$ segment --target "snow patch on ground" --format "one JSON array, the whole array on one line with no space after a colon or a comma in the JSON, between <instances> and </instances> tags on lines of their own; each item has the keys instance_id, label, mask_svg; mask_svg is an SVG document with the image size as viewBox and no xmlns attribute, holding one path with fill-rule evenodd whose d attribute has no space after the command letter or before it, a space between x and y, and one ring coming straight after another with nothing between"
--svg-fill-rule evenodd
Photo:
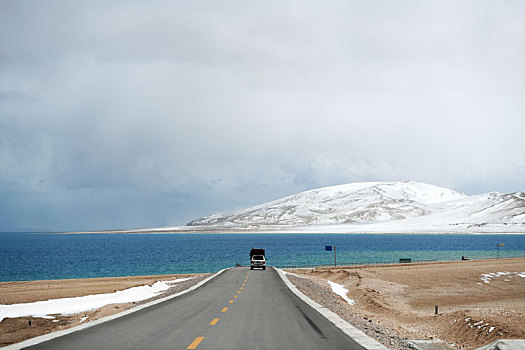
<instances>
[{"instance_id":1,"label":"snow patch on ground","mask_svg":"<svg viewBox=\"0 0 525 350\"><path fill-rule=\"evenodd\" d=\"M349 291L343 285L327 280L328 283L332 289L333 292L339 295L346 301L351 305L355 305L355 301L351 299L348 298L347 294Z\"/></svg>"},{"instance_id":2,"label":"snow patch on ground","mask_svg":"<svg viewBox=\"0 0 525 350\"><path fill-rule=\"evenodd\" d=\"M493 273L489 273L480 275L480 280L484 282L485 283L490 284L490 283L492 279L504 276L508 277L503 281L510 281L509 277L510 278L518 277L525 278L525 272L497 272Z\"/></svg>"},{"instance_id":3,"label":"snow patch on ground","mask_svg":"<svg viewBox=\"0 0 525 350\"><path fill-rule=\"evenodd\" d=\"M97 309L107 305L142 301L153 297L169 289L171 284L179 283L189 278L184 278L169 282L159 281L150 286L149 285L134 287L113 293L99 294L70 298L50 299L50 300L8 305L0 305L0 322L7 317L11 318L31 316L45 318L55 318L49 315L59 314L64 315L69 315Z\"/></svg>"},{"instance_id":4,"label":"snow patch on ground","mask_svg":"<svg viewBox=\"0 0 525 350\"><path fill-rule=\"evenodd\" d=\"M466 318L465 320L470 328L475 328L475 327L484 331L488 329L488 327L490 324L489 322L485 323L485 321L479 321L474 323L470 318ZM496 327L491 327L488 331L488 333L487 334L491 332Z\"/></svg>"},{"instance_id":5,"label":"snow patch on ground","mask_svg":"<svg viewBox=\"0 0 525 350\"><path fill-rule=\"evenodd\" d=\"M355 305L355 301L349 298L348 298L347 294L349 291L342 285L329 280L327 280L327 281L331 288L334 293L340 296L351 305ZM306 277L289 272L282 270L285 275L288 275L304 279L308 279Z\"/></svg>"}]
</instances>

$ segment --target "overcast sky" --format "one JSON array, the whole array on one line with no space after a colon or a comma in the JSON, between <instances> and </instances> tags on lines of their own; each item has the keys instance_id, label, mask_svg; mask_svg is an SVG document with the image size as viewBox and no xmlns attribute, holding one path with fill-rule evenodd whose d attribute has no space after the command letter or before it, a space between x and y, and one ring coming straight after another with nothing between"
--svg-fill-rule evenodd
<instances>
[{"instance_id":1,"label":"overcast sky","mask_svg":"<svg viewBox=\"0 0 525 350\"><path fill-rule=\"evenodd\" d=\"M421 181L477 194L491 191L512 192L525 190L525 1L282 1L48 1L0 0L0 231L29 228L59 230L153 227L184 224L197 217L251 206L310 189L349 182L411 180Z\"/></svg>"}]
</instances>

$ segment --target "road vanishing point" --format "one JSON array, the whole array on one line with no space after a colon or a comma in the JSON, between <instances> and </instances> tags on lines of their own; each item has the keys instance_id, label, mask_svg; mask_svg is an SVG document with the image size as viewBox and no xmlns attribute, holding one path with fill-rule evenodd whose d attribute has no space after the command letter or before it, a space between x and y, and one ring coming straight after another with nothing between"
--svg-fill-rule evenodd
<instances>
[{"instance_id":1,"label":"road vanishing point","mask_svg":"<svg viewBox=\"0 0 525 350\"><path fill-rule=\"evenodd\" d=\"M259 270L237 267L225 271L195 290L127 315L29 347L30 349L225 349L365 349L289 290L275 269Z\"/></svg>"}]
</instances>

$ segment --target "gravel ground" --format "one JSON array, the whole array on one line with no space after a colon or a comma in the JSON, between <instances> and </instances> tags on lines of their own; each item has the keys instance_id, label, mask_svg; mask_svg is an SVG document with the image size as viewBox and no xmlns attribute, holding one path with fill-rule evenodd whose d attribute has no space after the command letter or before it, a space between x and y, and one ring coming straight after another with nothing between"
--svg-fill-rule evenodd
<instances>
[{"instance_id":1,"label":"gravel ground","mask_svg":"<svg viewBox=\"0 0 525 350\"><path fill-rule=\"evenodd\" d=\"M375 339L391 349L407 350L413 348L406 344L404 339L399 336L395 331L387 327L382 327L379 320L374 320L358 316L352 313L347 303L339 296L331 291L330 287L319 284L307 278L301 278L288 274L287 276L292 283L303 293L316 302L332 311L369 336Z\"/></svg>"}]
</instances>

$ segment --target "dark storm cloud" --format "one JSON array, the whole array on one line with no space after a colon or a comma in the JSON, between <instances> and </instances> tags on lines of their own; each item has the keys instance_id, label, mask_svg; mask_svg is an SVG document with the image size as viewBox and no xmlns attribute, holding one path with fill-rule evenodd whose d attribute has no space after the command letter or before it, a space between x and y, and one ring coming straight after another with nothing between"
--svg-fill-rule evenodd
<instances>
[{"instance_id":1,"label":"dark storm cloud","mask_svg":"<svg viewBox=\"0 0 525 350\"><path fill-rule=\"evenodd\" d=\"M459 1L441 2L285 2L118 1L114 2L36 1L1 1L0 6L0 187L3 230L15 227L45 227L62 230L154 226L182 224L198 216L259 203L315 187L357 181L414 179L476 193L494 190L507 192L525 189L524 93L525 87L525 45L524 6L522 2Z\"/></svg>"}]
</instances>

